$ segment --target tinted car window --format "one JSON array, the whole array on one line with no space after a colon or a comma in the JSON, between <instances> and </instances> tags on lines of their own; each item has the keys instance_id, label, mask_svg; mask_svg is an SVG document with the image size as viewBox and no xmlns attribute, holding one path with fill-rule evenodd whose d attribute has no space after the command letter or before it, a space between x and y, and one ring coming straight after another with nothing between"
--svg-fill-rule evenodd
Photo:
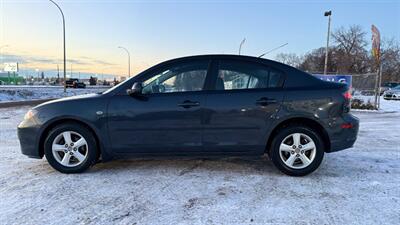
<instances>
[{"instance_id":1,"label":"tinted car window","mask_svg":"<svg viewBox=\"0 0 400 225\"><path fill-rule=\"evenodd\" d=\"M281 87L282 83L283 77L282 73L278 71L258 64L238 61L225 60L221 60L219 64L218 75L216 83L216 90L224 90L247 89L270 88L277 87Z\"/></svg>"},{"instance_id":2,"label":"tinted car window","mask_svg":"<svg viewBox=\"0 0 400 225\"><path fill-rule=\"evenodd\" d=\"M173 66L164 69L147 80L143 81L143 94L158 93L169 93L178 92L197 91L201 91L204 85L205 80L207 72L209 61L199 61L197 62L184 63L177 65Z\"/></svg>"},{"instance_id":3,"label":"tinted car window","mask_svg":"<svg viewBox=\"0 0 400 225\"><path fill-rule=\"evenodd\" d=\"M271 69L269 69L269 79L268 86L269 88L280 87L282 84L283 76L281 72Z\"/></svg>"}]
</instances>

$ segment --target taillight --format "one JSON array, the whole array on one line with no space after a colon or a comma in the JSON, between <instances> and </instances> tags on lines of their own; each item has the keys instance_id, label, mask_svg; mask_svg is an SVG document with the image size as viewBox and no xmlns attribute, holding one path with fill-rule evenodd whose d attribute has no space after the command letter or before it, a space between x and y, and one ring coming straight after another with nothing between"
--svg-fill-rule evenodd
<instances>
[{"instance_id":1,"label":"taillight","mask_svg":"<svg viewBox=\"0 0 400 225\"><path fill-rule=\"evenodd\" d=\"M353 128L353 124L349 123L343 123L341 126L342 129L349 129Z\"/></svg>"},{"instance_id":2,"label":"taillight","mask_svg":"<svg viewBox=\"0 0 400 225\"><path fill-rule=\"evenodd\" d=\"M346 100L350 101L352 97L351 93L349 92L351 91L348 91L343 94L343 95Z\"/></svg>"},{"instance_id":3,"label":"taillight","mask_svg":"<svg viewBox=\"0 0 400 225\"><path fill-rule=\"evenodd\" d=\"M345 100L343 106L343 111L344 113L348 113L350 111L351 105L351 100L352 96L350 91L348 89L347 91L343 93L343 96Z\"/></svg>"}]
</instances>

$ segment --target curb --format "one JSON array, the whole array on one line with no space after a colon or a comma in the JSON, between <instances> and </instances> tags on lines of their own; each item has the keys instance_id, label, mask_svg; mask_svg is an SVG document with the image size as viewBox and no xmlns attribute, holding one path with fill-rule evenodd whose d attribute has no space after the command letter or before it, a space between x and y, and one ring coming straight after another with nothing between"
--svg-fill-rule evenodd
<instances>
[{"instance_id":1,"label":"curb","mask_svg":"<svg viewBox=\"0 0 400 225\"><path fill-rule=\"evenodd\" d=\"M50 99L41 99L33 100L23 101L5 102L0 102L0 108L4 108L20 106L36 105L52 100L56 99L57 98L52 98Z\"/></svg>"}]
</instances>

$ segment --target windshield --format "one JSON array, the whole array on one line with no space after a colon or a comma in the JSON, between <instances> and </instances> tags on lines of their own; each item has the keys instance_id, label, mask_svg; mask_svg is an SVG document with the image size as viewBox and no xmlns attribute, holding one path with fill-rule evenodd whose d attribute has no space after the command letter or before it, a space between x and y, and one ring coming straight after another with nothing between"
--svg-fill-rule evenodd
<instances>
[{"instance_id":1,"label":"windshield","mask_svg":"<svg viewBox=\"0 0 400 225\"><path fill-rule=\"evenodd\" d=\"M400 85L397 86L391 89L396 90L400 90Z\"/></svg>"}]
</instances>

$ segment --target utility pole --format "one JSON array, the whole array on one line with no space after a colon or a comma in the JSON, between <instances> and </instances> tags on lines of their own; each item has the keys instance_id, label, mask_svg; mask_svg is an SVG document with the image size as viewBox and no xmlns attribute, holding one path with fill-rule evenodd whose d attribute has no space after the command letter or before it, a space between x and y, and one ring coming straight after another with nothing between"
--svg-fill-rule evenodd
<instances>
[{"instance_id":1,"label":"utility pole","mask_svg":"<svg viewBox=\"0 0 400 225\"><path fill-rule=\"evenodd\" d=\"M57 63L57 83L61 82L60 81L59 70L59 66Z\"/></svg>"},{"instance_id":2,"label":"utility pole","mask_svg":"<svg viewBox=\"0 0 400 225\"><path fill-rule=\"evenodd\" d=\"M325 17L328 17L328 29L327 36L326 49L325 56L324 71L324 75L328 74L327 73L328 56L329 46L330 29L331 17L332 11L326 11L324 14Z\"/></svg>"}]
</instances>

